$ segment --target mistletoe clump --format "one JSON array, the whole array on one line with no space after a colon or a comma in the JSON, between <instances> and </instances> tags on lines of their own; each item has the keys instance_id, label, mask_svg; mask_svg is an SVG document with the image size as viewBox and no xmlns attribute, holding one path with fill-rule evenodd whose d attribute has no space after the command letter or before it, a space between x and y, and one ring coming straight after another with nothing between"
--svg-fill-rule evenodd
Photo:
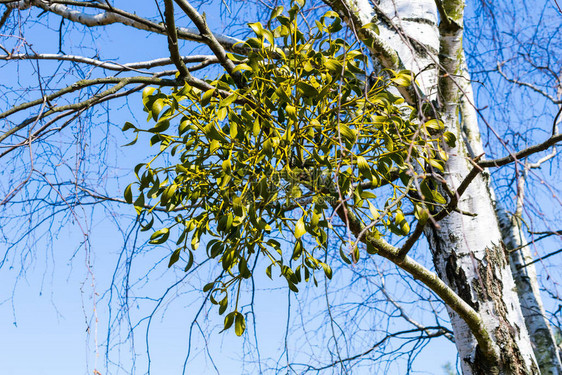
<instances>
[{"instance_id":1,"label":"mistletoe clump","mask_svg":"<svg viewBox=\"0 0 562 375\"><path fill-rule=\"evenodd\" d=\"M239 292L233 305L228 300L229 293L253 275L250 270L260 254L269 260L264 272L271 278L273 267L285 278L290 289L296 292L298 283L312 279L316 284L315 271L320 270L330 279L333 272L324 261L329 231L339 236L331 224L339 211L360 219L375 236L408 235L410 226L402 210L403 204L410 204L417 220L427 220L429 210L446 203L425 170L442 170L447 156L443 148L444 143L454 144L454 135L442 132L442 125L438 120L418 121L415 110L393 93L396 86L410 86L412 78L410 72L384 72L387 78L379 77L364 85L369 62L364 53L337 36L342 27L340 18L333 12L326 13L308 33L299 30L298 6L293 6L286 15L280 7L274 11L267 28L259 23L249 24L256 36L243 43L248 55L228 55L236 64L237 80L227 73L208 83L213 87L205 92L188 84L169 93L149 87L143 91L144 109L155 126L144 130L128 122L124 128L151 135L150 145L159 145L161 151L151 160L134 168L139 180L126 188L125 197L145 219L143 230L149 230L154 224L154 208L166 209L174 219L172 223L153 232L150 243L161 244L172 237L178 246L170 257L170 266L178 261L183 252L187 258L186 271L192 266L201 241L205 243L206 256L219 260L224 270L223 276L204 286L221 314L231 308L225 319L225 330L234 324L238 336L245 330L244 316L238 311ZM339 251L345 262L357 261L360 255L357 246L351 246L351 252ZM287 254L281 240L290 240L292 245ZM382 189L385 196L377 198L377 189ZM133 185L140 193L133 199Z\"/></svg>"}]
</instances>

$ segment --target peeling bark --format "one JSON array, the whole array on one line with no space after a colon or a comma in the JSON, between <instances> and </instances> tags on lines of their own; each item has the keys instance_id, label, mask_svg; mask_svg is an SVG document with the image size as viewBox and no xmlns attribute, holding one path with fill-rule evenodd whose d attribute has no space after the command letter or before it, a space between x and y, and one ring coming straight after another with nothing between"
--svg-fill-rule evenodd
<instances>
[{"instance_id":1,"label":"peeling bark","mask_svg":"<svg viewBox=\"0 0 562 375\"><path fill-rule=\"evenodd\" d=\"M501 242L501 238L493 210L491 198L487 191L484 179L480 177L469 187L465 198L460 201L460 208L465 211L478 212L478 217L464 217L460 214L454 213L442 221L439 228L433 227L426 232L434 255L434 261L437 272L462 298L478 312L492 336L499 359L498 364L488 361L489 353L483 353L468 329L465 322L455 314L450 314L464 374L533 374L538 373L529 339L520 308L514 284ZM462 176L457 169L467 162L462 157L456 156L454 164L449 161L448 182L457 182Z\"/></svg>"}]
</instances>

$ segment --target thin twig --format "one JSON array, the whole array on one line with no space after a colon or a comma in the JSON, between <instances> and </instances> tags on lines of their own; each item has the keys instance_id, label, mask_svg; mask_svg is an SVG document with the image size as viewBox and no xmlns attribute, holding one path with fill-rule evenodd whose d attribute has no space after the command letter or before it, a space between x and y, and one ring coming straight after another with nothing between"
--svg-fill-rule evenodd
<instances>
[{"instance_id":1,"label":"thin twig","mask_svg":"<svg viewBox=\"0 0 562 375\"><path fill-rule=\"evenodd\" d=\"M162 25L144 18L137 15L106 4L92 2L72 1L50 0L49 2L41 1L33 1L32 5L44 10L58 15L73 22L90 27L95 27L118 23L138 29L161 34L166 35L166 28ZM241 40L229 36L216 34L214 37L225 49L238 53L244 54L246 50L242 45ZM204 43L204 41L196 29L188 28L179 28L177 32L179 40L181 39ZM103 11L102 13L94 14L78 11L68 6L99 9ZM7 0L0 0L0 3L7 3Z\"/></svg>"},{"instance_id":2,"label":"thin twig","mask_svg":"<svg viewBox=\"0 0 562 375\"><path fill-rule=\"evenodd\" d=\"M465 321L473 334L485 355L495 362L499 360L492 340L479 314L469 305L434 273L407 256L399 258L399 249L391 245L383 239L369 233L360 239L364 243L374 247L379 255L389 260L410 274L439 296L443 301ZM348 220L346 224L351 231L356 236L363 231L364 226L351 210L344 211L345 202L341 203L337 204L332 204L337 214L342 221Z\"/></svg>"},{"instance_id":3,"label":"thin twig","mask_svg":"<svg viewBox=\"0 0 562 375\"><path fill-rule=\"evenodd\" d=\"M518 266L517 268L520 269L524 268L538 262L548 258L557 254L562 253L562 249L559 249L544 256L540 257L532 261Z\"/></svg>"},{"instance_id":4,"label":"thin twig","mask_svg":"<svg viewBox=\"0 0 562 375\"><path fill-rule=\"evenodd\" d=\"M555 104L562 104L562 100L559 100L552 96L535 86L529 83L520 81L512 78L510 78L502 71L502 67L505 63L506 62L500 63L498 62L497 66L497 70L500 75L509 82L522 86L526 87L536 92L545 97L551 101Z\"/></svg>"}]
</instances>

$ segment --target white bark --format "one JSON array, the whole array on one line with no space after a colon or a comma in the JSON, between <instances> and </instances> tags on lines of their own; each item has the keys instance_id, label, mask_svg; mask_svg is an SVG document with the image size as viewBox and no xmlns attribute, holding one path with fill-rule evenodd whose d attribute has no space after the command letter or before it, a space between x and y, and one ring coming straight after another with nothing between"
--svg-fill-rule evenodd
<instances>
[{"instance_id":1,"label":"white bark","mask_svg":"<svg viewBox=\"0 0 562 375\"><path fill-rule=\"evenodd\" d=\"M464 374L486 374L491 372L503 374L528 374L539 373L508 262L501 243L502 239L494 210L494 202L485 173L473 181L459 203L459 210L476 214L475 218L455 212L440 222L440 227L429 230L428 235L434 255L434 262L439 273L468 302L479 312L496 344L500 360L496 367L483 363L474 338L462 334L464 323L453 315L452 322L459 337L457 343ZM448 130L454 133L459 141L456 148L451 151L446 167L445 179L452 188L457 187L473 166L466 160L471 157L468 146L472 149L472 153L479 154L483 151L480 143L475 107L461 106L462 87L464 87L464 103L472 102L470 82L464 76L464 66L462 50L462 32L453 26L450 30L442 29L440 54L443 77L440 81L440 97L442 105L442 118ZM470 131L466 140L459 121L459 113L464 109L462 126ZM456 16L455 23L462 28L462 17ZM450 13L463 11L459 8L449 8ZM452 77L464 77L454 82Z\"/></svg>"},{"instance_id":2,"label":"white bark","mask_svg":"<svg viewBox=\"0 0 562 375\"><path fill-rule=\"evenodd\" d=\"M478 214L474 218L457 213L453 213L441 221L439 228L431 228L427 233L434 256L434 262L439 275L479 313L485 325L496 343L501 362L495 373L536 373L535 360L507 259L501 245L501 237L493 207L493 202L484 177L476 177L459 202L459 208L464 211ZM487 374L490 369L483 363L475 341L464 321L455 314L450 314L464 374ZM471 169L466 160L467 151L462 144L452 151L446 167L445 179L450 186L458 186ZM456 112L444 118L446 123L456 124ZM455 134L460 138L458 129Z\"/></svg>"},{"instance_id":3,"label":"white bark","mask_svg":"<svg viewBox=\"0 0 562 375\"><path fill-rule=\"evenodd\" d=\"M440 222L440 226L431 228L426 231L433 253L436 270L442 279L479 313L495 344L495 353L482 353L466 322L450 310L451 320L464 374L508 374L515 373L528 374L537 373L538 370L508 262L501 245L501 237L487 180L487 175L476 177L459 202L460 210L478 214L474 217L453 213ZM444 177L451 190L457 188L472 168L467 159L470 155L463 139L459 120L460 91L455 81L441 78L441 85L437 87L436 68L437 50L441 54L439 64L448 74L458 74L462 72L462 32L436 32L437 12L434 1L427 1L383 0L380 6L388 17L387 25L381 29L381 34L391 45L398 46L397 51L404 65L415 73L426 70L417 80L427 97L434 97L438 87L441 107L441 118L448 129L458 137L457 147L451 150ZM463 119L471 129L471 138L479 139L476 113L473 108ZM499 357L499 364L487 363L485 356ZM471 151L481 154L482 148L478 141ZM469 82L465 82L466 87L470 88Z\"/></svg>"},{"instance_id":4,"label":"white bark","mask_svg":"<svg viewBox=\"0 0 562 375\"><path fill-rule=\"evenodd\" d=\"M414 2L407 0L381 0L377 8L377 13L381 38L395 49L405 68L410 70L416 74L416 81L423 92L423 97L429 99L435 99L437 94L437 80L436 57L439 50L439 35L437 26L438 20L437 14L434 4L434 0L421 0Z\"/></svg>"},{"instance_id":5,"label":"white bark","mask_svg":"<svg viewBox=\"0 0 562 375\"><path fill-rule=\"evenodd\" d=\"M562 374L562 365L555 340L550 327L542 301L534 264L529 264L534 260L529 247L521 226L522 222L517 216L511 216L502 208L498 206L497 211L504 242L509 252L510 264L515 280L523 314L533 345L535 354L542 374L548 374L557 375Z\"/></svg>"},{"instance_id":6,"label":"white bark","mask_svg":"<svg viewBox=\"0 0 562 375\"><path fill-rule=\"evenodd\" d=\"M22 10L26 9L30 7L30 1L32 0L21 0L17 1L6 1L4 5L9 9L17 9Z\"/></svg>"}]
</instances>

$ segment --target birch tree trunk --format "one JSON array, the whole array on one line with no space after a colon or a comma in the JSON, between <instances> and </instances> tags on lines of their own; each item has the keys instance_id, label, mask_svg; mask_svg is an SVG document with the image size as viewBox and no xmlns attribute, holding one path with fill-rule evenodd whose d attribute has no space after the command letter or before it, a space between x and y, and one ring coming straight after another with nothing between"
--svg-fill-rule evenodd
<instances>
[{"instance_id":1,"label":"birch tree trunk","mask_svg":"<svg viewBox=\"0 0 562 375\"><path fill-rule=\"evenodd\" d=\"M478 312L493 341L493 353L482 351L464 320L450 309L449 311L464 374L537 374L539 371L525 324L514 282L504 248L486 175L480 175L472 182L459 203L459 211L477 214L473 217L454 212L436 225L426 229L437 273L459 296ZM415 76L423 92L422 99L436 103L438 115L448 129L457 136L457 148L451 149L443 177L450 189L457 188L473 167L469 160L471 156L464 139L459 116L461 109L462 88L460 82L464 67L462 41L464 2L459 0L442 2L426 1L387 0L374 5L382 38L393 46L403 66L420 75ZM371 15L366 2L350 2L356 7L363 20L368 20ZM471 128L473 138L479 139L477 124ZM467 115L466 120L476 121L476 115L472 113L472 119Z\"/></svg>"},{"instance_id":2,"label":"birch tree trunk","mask_svg":"<svg viewBox=\"0 0 562 375\"><path fill-rule=\"evenodd\" d=\"M505 254L486 175L481 173L470 185L458 205L459 211L477 215L471 216L454 212L435 226L429 227L426 233L433 252L435 267L441 278L479 313L495 343L499 360L496 364L480 351L474 339L463 322L454 314L450 314L464 374L533 374L539 372L523 317L508 260ZM462 90L460 84L452 77L462 77L464 68L462 41L463 1L444 2L441 10L440 39L440 62L441 68L439 86L440 115L447 129L455 134L459 141L455 149L450 150L450 157L446 164L444 178L448 186L454 189L458 187L473 167L469 161L471 156L465 143L459 119ZM448 16L448 22L443 21Z\"/></svg>"}]
</instances>

